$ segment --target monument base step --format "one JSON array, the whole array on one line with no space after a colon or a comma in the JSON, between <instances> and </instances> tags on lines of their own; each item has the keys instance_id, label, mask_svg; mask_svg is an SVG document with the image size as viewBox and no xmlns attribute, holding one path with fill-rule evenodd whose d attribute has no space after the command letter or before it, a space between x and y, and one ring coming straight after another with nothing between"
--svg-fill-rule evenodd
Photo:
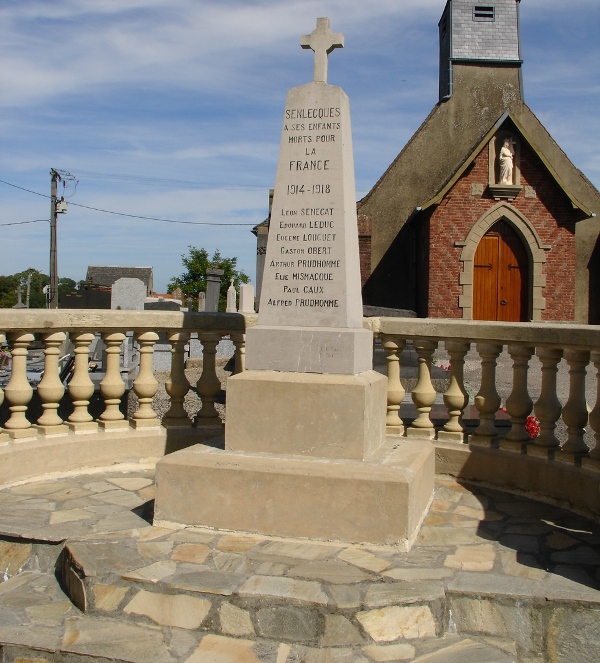
<instances>
[{"instance_id":1,"label":"monument base step","mask_svg":"<svg viewBox=\"0 0 600 663\"><path fill-rule=\"evenodd\" d=\"M369 461L337 460L298 456L235 452L199 445L168 455L159 461L156 469L157 485L155 525L173 528L196 526L274 536L394 546L401 550L409 550L430 505L433 492L435 458L433 445L423 440L415 441L390 438L386 452L380 451L379 458Z\"/></svg>"}]
</instances>

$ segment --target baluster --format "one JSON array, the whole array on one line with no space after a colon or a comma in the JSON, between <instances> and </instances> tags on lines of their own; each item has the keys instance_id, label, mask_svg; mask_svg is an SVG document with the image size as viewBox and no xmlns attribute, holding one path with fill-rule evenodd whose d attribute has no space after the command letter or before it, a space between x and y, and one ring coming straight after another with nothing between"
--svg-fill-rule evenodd
<instances>
[{"instance_id":1,"label":"baluster","mask_svg":"<svg viewBox=\"0 0 600 663\"><path fill-rule=\"evenodd\" d=\"M3 442L9 439L8 435L3 431L5 430L0 426L0 442ZM4 400L4 392L0 386L0 407ZM5 335L0 332L0 349L5 340ZM0 359L0 369L2 364L2 362Z\"/></svg>"},{"instance_id":2,"label":"baluster","mask_svg":"<svg viewBox=\"0 0 600 663\"><path fill-rule=\"evenodd\" d=\"M57 411L65 390L59 376L59 361L60 347L66 339L66 334L62 332L43 334L44 352L44 374L37 388L37 392L41 400L43 412L37 422L37 429L45 435L64 434L68 433L68 427L63 424L63 420L59 417Z\"/></svg>"},{"instance_id":3,"label":"baluster","mask_svg":"<svg viewBox=\"0 0 600 663\"><path fill-rule=\"evenodd\" d=\"M170 408L162 420L163 426L168 428L185 427L191 427L192 423L185 410L183 405L185 397L191 387L185 374L185 346L189 339L189 333L174 331L173 330L168 333L168 339L171 345L171 368L170 375L165 385L165 389L171 400L171 404Z\"/></svg>"},{"instance_id":4,"label":"baluster","mask_svg":"<svg viewBox=\"0 0 600 663\"><path fill-rule=\"evenodd\" d=\"M401 383L400 376L400 354L404 349L407 341L396 336L382 335L382 345L386 355L388 384L387 387L387 400L386 433L393 435L404 435L404 423L399 415L401 404L405 396L405 390Z\"/></svg>"},{"instance_id":5,"label":"baluster","mask_svg":"<svg viewBox=\"0 0 600 663\"><path fill-rule=\"evenodd\" d=\"M138 375L133 383L133 390L138 398L139 406L133 416L132 424L134 428L147 427L156 427L160 426L160 421L157 417L152 407L153 398L157 391L158 387L158 383L154 376L153 369L153 360L154 346L159 338L158 334L154 332L145 332L137 335L137 341L140 346L139 370Z\"/></svg>"},{"instance_id":6,"label":"baluster","mask_svg":"<svg viewBox=\"0 0 600 663\"><path fill-rule=\"evenodd\" d=\"M119 407L126 387L121 377L120 370L120 357L121 345L126 336L122 333L103 333L102 338L107 347L105 352L106 356L105 376L100 383L100 391L105 403L105 409L99 418L99 426L105 429L116 429L127 428L129 425Z\"/></svg>"},{"instance_id":7,"label":"baluster","mask_svg":"<svg viewBox=\"0 0 600 663\"><path fill-rule=\"evenodd\" d=\"M567 349L563 354L569 366L569 398L562 411L562 418L567 427L567 440L561 448L561 452L568 458L578 457L587 454L589 450L583 439L586 425L588 421L588 414L585 393L585 384L586 368L590 358L590 351Z\"/></svg>"},{"instance_id":8,"label":"baluster","mask_svg":"<svg viewBox=\"0 0 600 663\"><path fill-rule=\"evenodd\" d=\"M208 333L198 333L203 346L203 371L197 383L197 390L202 402L201 410L196 414L196 422L197 426L218 425L222 424L221 420L214 404L217 396L221 390L221 384L216 374L216 366L215 362L216 348L221 336L217 333L210 332Z\"/></svg>"},{"instance_id":9,"label":"baluster","mask_svg":"<svg viewBox=\"0 0 600 663\"><path fill-rule=\"evenodd\" d=\"M478 343L477 348L482 364L480 389L475 398L475 405L480 415L480 424L469 438L469 443L484 446L496 446L498 433L494 423L495 415L501 404L501 400L496 388L496 361L502 350L502 345L483 343Z\"/></svg>"},{"instance_id":10,"label":"baluster","mask_svg":"<svg viewBox=\"0 0 600 663\"><path fill-rule=\"evenodd\" d=\"M435 435L435 429L430 417L432 406L435 402L436 398L436 393L431 381L431 364L432 356L438 345L437 341L419 339L414 341L414 347L418 356L418 381L411 395L417 410L417 416L407 431L408 436L428 437L433 438Z\"/></svg>"},{"instance_id":11,"label":"baluster","mask_svg":"<svg viewBox=\"0 0 600 663\"><path fill-rule=\"evenodd\" d=\"M449 419L438 434L438 439L463 442L465 435L465 428L462 422L463 413L469 402L469 397L464 385L464 370L465 356L471 347L469 342L449 341L444 345L450 356L451 369L449 386L443 396L444 403L448 411Z\"/></svg>"},{"instance_id":12,"label":"baluster","mask_svg":"<svg viewBox=\"0 0 600 663\"><path fill-rule=\"evenodd\" d=\"M73 413L67 418L67 426L76 433L91 432L96 432L99 427L88 410L90 400L94 393L94 384L89 375L89 347L96 336L92 333L86 332L73 335L72 340L74 344L74 366L73 375L68 385L68 391L74 407Z\"/></svg>"},{"instance_id":13,"label":"baluster","mask_svg":"<svg viewBox=\"0 0 600 663\"><path fill-rule=\"evenodd\" d=\"M515 345L508 345L508 352L513 361L513 384L511 393L506 402L506 408L511 420L511 429L500 443L501 448L520 452L524 451L524 447L532 442L526 427L528 417L531 413L533 408L533 402L529 395L527 381L529 362L534 352L534 347Z\"/></svg>"},{"instance_id":14,"label":"baluster","mask_svg":"<svg viewBox=\"0 0 600 663\"><path fill-rule=\"evenodd\" d=\"M590 456L596 463L600 462L600 351L595 351L591 353L591 358L596 369L597 393L595 406L589 416L589 422L594 432L595 442L595 446L590 452Z\"/></svg>"},{"instance_id":15,"label":"baluster","mask_svg":"<svg viewBox=\"0 0 600 663\"><path fill-rule=\"evenodd\" d=\"M555 434L556 424L561 415L562 407L557 395L557 378L558 366L563 354L562 349L548 348L537 348L536 353L542 365L541 372L541 390L539 398L534 407L534 413L540 423L540 435L533 440L533 445L527 449L528 454L544 456L554 458L554 450L558 449L560 443Z\"/></svg>"},{"instance_id":16,"label":"baluster","mask_svg":"<svg viewBox=\"0 0 600 663\"><path fill-rule=\"evenodd\" d=\"M245 332L231 333L231 339L235 346L235 367L234 374L238 374L245 371L245 355L246 351L245 340Z\"/></svg>"},{"instance_id":17,"label":"baluster","mask_svg":"<svg viewBox=\"0 0 600 663\"><path fill-rule=\"evenodd\" d=\"M12 370L11 377L4 390L6 399L9 403L10 418L5 424L5 428L11 438L18 438L35 436L38 432L31 429L32 425L27 419L25 415L29 403L33 395L33 389L27 380L26 371L26 364L29 344L34 340L34 335L27 333L10 333L8 337L12 358Z\"/></svg>"}]
</instances>

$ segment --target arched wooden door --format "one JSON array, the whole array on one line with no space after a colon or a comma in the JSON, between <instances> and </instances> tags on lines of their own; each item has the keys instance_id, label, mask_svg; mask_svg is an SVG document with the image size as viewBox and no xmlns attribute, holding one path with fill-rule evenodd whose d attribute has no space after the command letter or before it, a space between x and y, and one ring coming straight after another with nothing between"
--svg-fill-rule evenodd
<instances>
[{"instance_id":1,"label":"arched wooden door","mask_svg":"<svg viewBox=\"0 0 600 663\"><path fill-rule=\"evenodd\" d=\"M473 320L524 321L528 319L529 260L521 239L511 225L504 221L499 221L491 227L481 240L475 253L474 264L473 305Z\"/></svg>"}]
</instances>

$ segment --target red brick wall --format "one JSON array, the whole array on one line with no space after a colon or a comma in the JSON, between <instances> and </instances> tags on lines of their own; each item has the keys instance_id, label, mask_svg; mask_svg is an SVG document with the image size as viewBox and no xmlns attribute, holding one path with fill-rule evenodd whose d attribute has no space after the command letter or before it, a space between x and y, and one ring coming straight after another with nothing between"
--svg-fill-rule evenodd
<instances>
[{"instance_id":1,"label":"red brick wall","mask_svg":"<svg viewBox=\"0 0 600 663\"><path fill-rule=\"evenodd\" d=\"M538 195L534 198L525 198L523 189L510 204L522 213L536 229L542 244L551 246L544 269L547 279L543 294L546 300L546 308L542 314L542 320L565 321L574 320L575 262L575 213L567 197L540 162L538 156L523 142L521 148L521 187L532 186ZM491 196L487 188L488 178L488 150L486 146L475 160L471 168L467 170L431 215L430 226L429 295L428 316L433 317L462 318L462 309L457 305L463 287L459 285L460 257L462 247L454 247L455 241L464 242L469 232L478 219L497 203ZM474 182L486 186L483 195L471 195L471 186Z\"/></svg>"},{"instance_id":2,"label":"red brick wall","mask_svg":"<svg viewBox=\"0 0 600 663\"><path fill-rule=\"evenodd\" d=\"M361 288L365 284L371 273L371 246L372 222L369 216L358 214L358 228L359 254L361 278Z\"/></svg>"}]
</instances>

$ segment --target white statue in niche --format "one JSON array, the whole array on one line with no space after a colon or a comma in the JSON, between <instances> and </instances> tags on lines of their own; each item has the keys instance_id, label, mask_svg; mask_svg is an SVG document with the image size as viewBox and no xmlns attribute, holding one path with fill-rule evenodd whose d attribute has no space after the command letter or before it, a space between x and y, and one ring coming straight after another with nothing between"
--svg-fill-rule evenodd
<instances>
[{"instance_id":1,"label":"white statue in niche","mask_svg":"<svg viewBox=\"0 0 600 663\"><path fill-rule=\"evenodd\" d=\"M499 180L501 184L506 184L513 185L514 156L515 152L514 147L514 140L507 137L504 141L499 154L499 165L500 167Z\"/></svg>"}]
</instances>

